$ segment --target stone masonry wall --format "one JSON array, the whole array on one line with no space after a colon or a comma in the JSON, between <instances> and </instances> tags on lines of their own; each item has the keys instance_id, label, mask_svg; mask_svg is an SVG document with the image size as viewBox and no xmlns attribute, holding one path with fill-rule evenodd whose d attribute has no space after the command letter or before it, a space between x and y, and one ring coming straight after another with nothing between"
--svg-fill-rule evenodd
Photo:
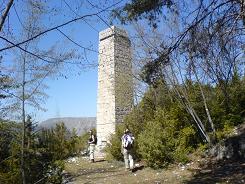
<instances>
[{"instance_id":1,"label":"stone masonry wall","mask_svg":"<svg viewBox=\"0 0 245 184\"><path fill-rule=\"evenodd\" d=\"M98 79L97 109L97 129L98 145L104 145L108 140L109 136L115 132L115 125L122 122L123 118L131 109L133 102L132 69L131 46L130 41L126 32L114 26L112 27L100 32L99 37L99 56Z\"/></svg>"}]
</instances>

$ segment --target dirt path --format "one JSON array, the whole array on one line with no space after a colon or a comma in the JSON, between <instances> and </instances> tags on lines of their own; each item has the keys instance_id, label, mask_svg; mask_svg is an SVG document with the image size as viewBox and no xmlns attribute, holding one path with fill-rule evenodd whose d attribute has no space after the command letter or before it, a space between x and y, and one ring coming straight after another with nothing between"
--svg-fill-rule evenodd
<instances>
[{"instance_id":1,"label":"dirt path","mask_svg":"<svg viewBox=\"0 0 245 184\"><path fill-rule=\"evenodd\" d=\"M97 183L116 184L121 184L150 183L171 183L178 184L183 183L190 179L193 173L194 164L190 164L186 166L177 166L170 168L167 170L154 170L149 168L145 168L142 164L136 164L137 166L134 172L125 171L124 167L122 162L109 162L102 160L98 161L95 163L89 163L87 159L81 158L76 158L76 161L70 161L66 163L66 168L67 175L70 181L69 184L81 184L90 183L90 184L94 183L99 184ZM189 170L190 166L192 169Z\"/></svg>"}]
</instances>

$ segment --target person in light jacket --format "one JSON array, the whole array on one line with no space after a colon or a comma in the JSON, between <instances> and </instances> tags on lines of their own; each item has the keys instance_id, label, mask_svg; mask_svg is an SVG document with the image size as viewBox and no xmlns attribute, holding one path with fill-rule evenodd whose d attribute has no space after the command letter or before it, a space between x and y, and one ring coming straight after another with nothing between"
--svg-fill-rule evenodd
<instances>
[{"instance_id":1,"label":"person in light jacket","mask_svg":"<svg viewBox=\"0 0 245 184\"><path fill-rule=\"evenodd\" d=\"M124 134L121 139L122 145L122 153L124 157L125 167L126 170L133 171L134 167L133 152L133 146L134 138L132 134L129 130L130 129L126 129L124 132Z\"/></svg>"}]
</instances>

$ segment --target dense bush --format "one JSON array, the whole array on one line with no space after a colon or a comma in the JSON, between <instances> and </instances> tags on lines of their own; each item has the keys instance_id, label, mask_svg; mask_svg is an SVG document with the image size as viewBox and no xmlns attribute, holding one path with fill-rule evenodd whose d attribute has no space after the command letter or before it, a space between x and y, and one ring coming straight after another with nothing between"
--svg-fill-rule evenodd
<instances>
[{"instance_id":1,"label":"dense bush","mask_svg":"<svg viewBox=\"0 0 245 184\"><path fill-rule=\"evenodd\" d=\"M154 120L147 123L145 129L139 136L139 151L144 159L148 165L152 167L156 167L160 165L164 166L171 161L173 156L172 154L175 143L173 139L173 131L165 129L167 124L172 123L165 119L161 121L154 121Z\"/></svg>"},{"instance_id":2,"label":"dense bush","mask_svg":"<svg viewBox=\"0 0 245 184\"><path fill-rule=\"evenodd\" d=\"M123 160L123 156L121 152L121 138L125 129L125 125L124 124L120 124L116 127L116 131L115 134L111 136L110 143L106 146L105 150L107 153L106 158L107 156L107 160L111 160L114 159L119 160Z\"/></svg>"},{"instance_id":3,"label":"dense bush","mask_svg":"<svg viewBox=\"0 0 245 184\"><path fill-rule=\"evenodd\" d=\"M187 154L192 150L195 145L192 138L195 138L195 133L194 129L190 126L183 128L180 126L178 121L174 119L168 114L163 110L156 110L155 118L151 121L147 122L145 129L139 136L139 151L143 158L149 166L156 168L165 166L174 161L183 162L187 161Z\"/></svg>"},{"instance_id":4,"label":"dense bush","mask_svg":"<svg viewBox=\"0 0 245 184\"><path fill-rule=\"evenodd\" d=\"M21 180L19 179L21 178L19 154L20 154L20 143L21 145L20 139L21 135L19 129L20 131L21 126L20 125L13 122L5 122L0 120L0 183L4 183L8 184L13 183L19 184Z\"/></svg>"}]
</instances>

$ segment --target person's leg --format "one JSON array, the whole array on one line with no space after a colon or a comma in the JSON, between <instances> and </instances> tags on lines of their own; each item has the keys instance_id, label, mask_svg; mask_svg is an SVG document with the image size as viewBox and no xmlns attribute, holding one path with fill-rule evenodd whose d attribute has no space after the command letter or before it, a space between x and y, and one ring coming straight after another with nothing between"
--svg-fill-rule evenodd
<instances>
[{"instance_id":1,"label":"person's leg","mask_svg":"<svg viewBox=\"0 0 245 184\"><path fill-rule=\"evenodd\" d=\"M128 154L129 160L129 165L131 170L135 169L134 168L134 162L132 154L132 152L129 152L129 156Z\"/></svg>"},{"instance_id":2,"label":"person's leg","mask_svg":"<svg viewBox=\"0 0 245 184\"><path fill-rule=\"evenodd\" d=\"M94 154L95 146L96 145L90 144L90 158L91 162L94 162Z\"/></svg>"},{"instance_id":3,"label":"person's leg","mask_svg":"<svg viewBox=\"0 0 245 184\"><path fill-rule=\"evenodd\" d=\"M127 150L125 148L123 151L124 158L125 166L126 169L129 169L129 155Z\"/></svg>"}]
</instances>

